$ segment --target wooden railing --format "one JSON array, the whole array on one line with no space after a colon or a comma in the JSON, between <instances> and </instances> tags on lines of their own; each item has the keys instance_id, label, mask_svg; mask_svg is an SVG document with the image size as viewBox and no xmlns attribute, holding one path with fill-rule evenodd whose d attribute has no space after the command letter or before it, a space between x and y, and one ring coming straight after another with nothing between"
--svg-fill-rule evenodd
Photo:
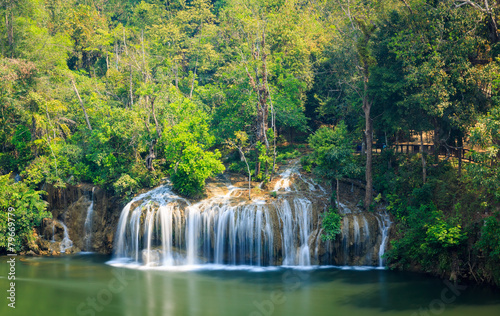
<instances>
[{"instance_id":1,"label":"wooden railing","mask_svg":"<svg viewBox=\"0 0 500 316\"><path fill-rule=\"evenodd\" d=\"M472 156L466 154L471 151L468 149L452 147L447 148L441 145L439 155L442 156L460 158L465 161L472 162L476 162ZM415 154L420 152L421 144L395 144L388 147L395 150L395 152L402 153L411 154ZM387 148L383 145L378 144L374 144L371 152L378 153L382 153L383 150ZM434 145L430 144L423 144L423 151L429 154L434 153ZM356 151L357 153L361 153L361 147L362 146L358 145Z\"/></svg>"}]
</instances>

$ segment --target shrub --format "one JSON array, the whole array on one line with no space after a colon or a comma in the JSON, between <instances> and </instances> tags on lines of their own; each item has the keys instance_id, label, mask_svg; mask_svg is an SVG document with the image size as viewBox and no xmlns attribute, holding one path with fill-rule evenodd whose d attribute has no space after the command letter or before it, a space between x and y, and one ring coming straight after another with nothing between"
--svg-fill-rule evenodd
<instances>
[{"instance_id":1,"label":"shrub","mask_svg":"<svg viewBox=\"0 0 500 316\"><path fill-rule=\"evenodd\" d=\"M199 197L203 192L205 185L205 180L209 177L224 171L224 166L220 160L221 155L219 151L212 152L204 151L200 148L194 145L186 147L171 177L174 190L187 197Z\"/></svg>"},{"instance_id":2,"label":"shrub","mask_svg":"<svg viewBox=\"0 0 500 316\"><path fill-rule=\"evenodd\" d=\"M40 196L46 192L41 191L37 191L31 188L23 182L14 183L9 174L0 176L0 252L18 252L26 249L35 240L34 231L34 227L39 226L43 218L48 218L52 217L51 213L46 211L47 204ZM11 206L14 210L10 213L13 214L14 224L9 225L9 219L8 212ZM15 234L12 238L10 246L7 233L12 232L9 227L14 227Z\"/></svg>"},{"instance_id":3,"label":"shrub","mask_svg":"<svg viewBox=\"0 0 500 316\"><path fill-rule=\"evenodd\" d=\"M338 211L331 208L322 215L322 223L323 233L321 237L323 241L332 240L341 232L342 219L342 215L337 212Z\"/></svg>"},{"instance_id":4,"label":"shrub","mask_svg":"<svg viewBox=\"0 0 500 316\"><path fill-rule=\"evenodd\" d=\"M304 171L307 172L311 172L313 165L313 158L308 155L301 157L300 162Z\"/></svg>"},{"instance_id":5,"label":"shrub","mask_svg":"<svg viewBox=\"0 0 500 316\"><path fill-rule=\"evenodd\" d=\"M138 183L132 178L127 174L122 174L119 179L115 182L114 181L113 187L116 193L121 194L130 195L135 192L135 191L138 187Z\"/></svg>"}]
</instances>

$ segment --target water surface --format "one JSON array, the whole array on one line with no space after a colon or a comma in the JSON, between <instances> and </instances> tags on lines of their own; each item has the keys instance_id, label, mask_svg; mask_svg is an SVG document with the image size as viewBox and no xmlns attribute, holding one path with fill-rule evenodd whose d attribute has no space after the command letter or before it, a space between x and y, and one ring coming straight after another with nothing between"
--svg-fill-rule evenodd
<instances>
[{"instance_id":1,"label":"water surface","mask_svg":"<svg viewBox=\"0 0 500 316\"><path fill-rule=\"evenodd\" d=\"M109 257L88 254L56 257L17 257L16 274L16 309L8 308L6 296L8 283L6 277L8 272L7 257L0 257L0 286L4 297L0 305L0 315L123 315L138 316L161 315L171 316L194 315L234 316L239 315L263 316L278 315L449 315L500 315L500 290L489 287L468 285L466 289L452 288L440 279L417 274L383 270L371 270L365 269L347 270L332 267L306 270L287 268L255 269L223 269L219 266L184 271L133 269L107 265Z\"/></svg>"}]
</instances>

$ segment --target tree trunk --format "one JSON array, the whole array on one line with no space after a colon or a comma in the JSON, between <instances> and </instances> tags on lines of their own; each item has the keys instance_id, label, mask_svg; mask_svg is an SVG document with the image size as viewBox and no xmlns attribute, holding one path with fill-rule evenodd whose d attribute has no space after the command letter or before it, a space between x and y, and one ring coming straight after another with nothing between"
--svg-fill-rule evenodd
<instances>
[{"instance_id":1,"label":"tree trunk","mask_svg":"<svg viewBox=\"0 0 500 316\"><path fill-rule=\"evenodd\" d=\"M340 203L340 192L339 179L336 179L336 191L337 199L336 197L337 201L337 209L339 209Z\"/></svg>"},{"instance_id":2,"label":"tree trunk","mask_svg":"<svg viewBox=\"0 0 500 316\"><path fill-rule=\"evenodd\" d=\"M277 134L276 134L275 115L275 110L272 101L271 95L269 93L269 97L271 108L271 127L273 131L273 160L271 176L271 181L273 176L275 172L276 160L277 153L276 150L276 140Z\"/></svg>"},{"instance_id":3,"label":"tree trunk","mask_svg":"<svg viewBox=\"0 0 500 316\"><path fill-rule=\"evenodd\" d=\"M457 153L458 155L458 174L459 178L461 176L462 166L462 162L463 144L463 140L461 135L458 139Z\"/></svg>"},{"instance_id":4,"label":"tree trunk","mask_svg":"<svg viewBox=\"0 0 500 316\"><path fill-rule=\"evenodd\" d=\"M421 130L420 135L420 149L422 164L422 170L423 184L427 183L426 182L426 162L424 148L423 137L423 133Z\"/></svg>"},{"instance_id":5,"label":"tree trunk","mask_svg":"<svg viewBox=\"0 0 500 316\"><path fill-rule=\"evenodd\" d=\"M243 151L242 147L238 147L238 149L240 153L241 157L244 161L247 167L248 175L248 197L250 201L251 199L251 173L248 162Z\"/></svg>"},{"instance_id":6,"label":"tree trunk","mask_svg":"<svg viewBox=\"0 0 500 316\"><path fill-rule=\"evenodd\" d=\"M269 114L267 101L269 96L268 84L267 83L268 78L267 69L267 55L265 52L265 34L263 31L261 45L260 49L252 48L252 55L254 59L260 58L262 63L261 75L256 67L255 70L255 79L250 73L246 67L246 72L251 86L256 93L258 98L256 105L257 114L256 127L256 141L260 142L266 146L266 154L269 149L269 143L266 135L268 126L268 116ZM258 160L256 164L255 175L259 175L261 168L261 164ZM257 147L256 148L257 157L259 157L259 151ZM267 177L268 167L266 163L266 175Z\"/></svg>"},{"instance_id":7,"label":"tree trunk","mask_svg":"<svg viewBox=\"0 0 500 316\"><path fill-rule=\"evenodd\" d=\"M115 51L115 67L118 72L119 70L119 55L118 44L115 43L114 49Z\"/></svg>"},{"instance_id":8,"label":"tree trunk","mask_svg":"<svg viewBox=\"0 0 500 316\"><path fill-rule=\"evenodd\" d=\"M80 103L88 128L92 131L92 129L86 110L84 106L83 100L82 100L78 91L75 83L73 79L71 79L71 83L75 93Z\"/></svg>"},{"instance_id":9,"label":"tree trunk","mask_svg":"<svg viewBox=\"0 0 500 316\"><path fill-rule=\"evenodd\" d=\"M333 194L333 193L335 186L335 182L332 178L331 183L331 187L332 193L330 197L330 205L331 203L332 207L336 207L337 204L336 203L335 198L336 200L336 195Z\"/></svg>"},{"instance_id":10,"label":"tree trunk","mask_svg":"<svg viewBox=\"0 0 500 316\"><path fill-rule=\"evenodd\" d=\"M361 148L361 154L364 155L366 154L366 138L365 134L363 134Z\"/></svg>"},{"instance_id":11,"label":"tree trunk","mask_svg":"<svg viewBox=\"0 0 500 316\"><path fill-rule=\"evenodd\" d=\"M261 162L258 160L256 163L255 173L255 177L258 178L260 173L261 167ZM259 155L259 152L256 148L256 152L258 158Z\"/></svg>"},{"instance_id":12,"label":"tree trunk","mask_svg":"<svg viewBox=\"0 0 500 316\"><path fill-rule=\"evenodd\" d=\"M371 134L372 126L371 118L369 117L370 111L365 112L366 117L365 119L366 129L365 133L366 137L366 168L365 172L366 184L365 200L364 203L365 209L368 209L372 202L373 181L372 168L372 138Z\"/></svg>"},{"instance_id":13,"label":"tree trunk","mask_svg":"<svg viewBox=\"0 0 500 316\"><path fill-rule=\"evenodd\" d=\"M178 65L176 60L175 65L175 86L177 91L178 89L178 81L179 83L178 74Z\"/></svg>"},{"instance_id":14,"label":"tree trunk","mask_svg":"<svg viewBox=\"0 0 500 316\"><path fill-rule=\"evenodd\" d=\"M8 44L10 48L11 58L15 57L14 56L14 33L13 26L14 22L13 11L12 7L8 6L6 10L5 17L6 29L8 41Z\"/></svg>"},{"instance_id":15,"label":"tree trunk","mask_svg":"<svg viewBox=\"0 0 500 316\"><path fill-rule=\"evenodd\" d=\"M155 124L157 137L158 141L161 137L161 130L159 125L157 119L155 112L155 106L154 108L155 99L157 98L151 98L151 109L153 117Z\"/></svg>"},{"instance_id":16,"label":"tree trunk","mask_svg":"<svg viewBox=\"0 0 500 316\"><path fill-rule=\"evenodd\" d=\"M372 105L368 98L367 91L368 93L368 71L369 70L365 69L363 103L363 109L365 116L365 128L366 150L366 167L365 171L366 185L364 204L365 209L369 209L372 202L373 197L372 193L373 189L372 159L373 130L372 123L370 115Z\"/></svg>"},{"instance_id":17,"label":"tree trunk","mask_svg":"<svg viewBox=\"0 0 500 316\"><path fill-rule=\"evenodd\" d=\"M153 140L150 145L148 157L147 155L146 160L146 166L149 171L154 171L153 161L156 157L154 151L154 147L156 144L156 140Z\"/></svg>"},{"instance_id":18,"label":"tree trunk","mask_svg":"<svg viewBox=\"0 0 500 316\"><path fill-rule=\"evenodd\" d=\"M439 127L437 123L437 120L434 120L434 140L433 138L434 146L434 150L433 152L435 163L438 163L439 159L440 147L440 141L439 136L440 138L439 131Z\"/></svg>"},{"instance_id":19,"label":"tree trunk","mask_svg":"<svg viewBox=\"0 0 500 316\"><path fill-rule=\"evenodd\" d=\"M192 82L189 96L190 100L192 97L193 92L194 88L194 85L196 76L197 66L198 60L196 60L196 64L194 69Z\"/></svg>"},{"instance_id":20,"label":"tree trunk","mask_svg":"<svg viewBox=\"0 0 500 316\"><path fill-rule=\"evenodd\" d=\"M130 91L129 91L130 93L130 108L132 108L133 104L133 89L132 66L133 65L129 64L130 76L130 89L129 87Z\"/></svg>"}]
</instances>

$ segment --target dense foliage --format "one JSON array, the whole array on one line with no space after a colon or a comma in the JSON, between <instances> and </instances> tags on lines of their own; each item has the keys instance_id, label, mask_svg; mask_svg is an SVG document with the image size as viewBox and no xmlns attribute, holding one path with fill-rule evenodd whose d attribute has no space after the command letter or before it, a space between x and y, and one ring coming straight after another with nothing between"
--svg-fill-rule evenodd
<instances>
[{"instance_id":1,"label":"dense foliage","mask_svg":"<svg viewBox=\"0 0 500 316\"><path fill-rule=\"evenodd\" d=\"M2 175L2 217L8 205L25 214L18 233L20 244L30 242L32 229L45 215L39 190L46 182L59 187L87 181L127 198L142 188L152 187L169 176L176 191L189 197L202 197L206 179L225 170L242 173L251 180L269 181L277 164L301 154L290 143L308 143L312 153L301 158L302 166L333 185L346 177L361 179L366 187L365 209L384 200L395 219L397 234L387 258L393 267L417 267L438 273L460 273L479 280L500 280L499 208L500 200L500 83L498 17L500 6L496 1L428 0L385 1L233 0L158 1L19 0L2 2L0 30L0 171ZM341 219L331 211L322 220L336 232ZM418 149L404 154L395 150L401 142ZM17 175L22 179L16 183L9 179ZM373 200L372 186L379 198Z\"/></svg>"},{"instance_id":2,"label":"dense foliage","mask_svg":"<svg viewBox=\"0 0 500 316\"><path fill-rule=\"evenodd\" d=\"M330 240L334 240L339 233L340 235L342 224L342 217L337 210L333 209L329 209L328 211L323 214L322 223L323 232L321 236L322 240L325 241Z\"/></svg>"},{"instance_id":3,"label":"dense foliage","mask_svg":"<svg viewBox=\"0 0 500 316\"><path fill-rule=\"evenodd\" d=\"M27 248L25 246L34 247L35 237L35 233L34 228L40 224L42 219L46 217L51 217L50 213L45 211L47 206L45 201L42 201L40 195L45 192L40 191L36 191L22 182L15 183L8 177L11 175L4 175L0 177L0 248L10 252L18 252Z\"/></svg>"}]
</instances>

